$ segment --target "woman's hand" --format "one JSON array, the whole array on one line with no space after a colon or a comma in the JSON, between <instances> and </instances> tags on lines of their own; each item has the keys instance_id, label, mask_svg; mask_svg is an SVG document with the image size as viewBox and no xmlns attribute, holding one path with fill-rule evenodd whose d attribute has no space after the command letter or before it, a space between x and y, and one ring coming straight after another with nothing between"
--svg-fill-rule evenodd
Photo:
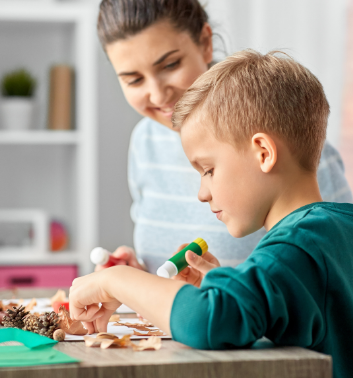
<instances>
[{"instance_id":1,"label":"woman's hand","mask_svg":"<svg viewBox=\"0 0 353 378\"><path fill-rule=\"evenodd\" d=\"M69 299L70 315L73 320L81 320L88 331L89 334L96 332L107 332L107 326L110 317L121 304L118 300L109 294L106 290L108 280L114 280L113 270L108 269L103 272L98 272L77 278L74 280L70 289ZM101 308L99 305L101 302Z\"/></svg>"},{"instance_id":2,"label":"woman's hand","mask_svg":"<svg viewBox=\"0 0 353 378\"><path fill-rule=\"evenodd\" d=\"M220 266L220 264L216 257L213 256L210 252L206 252L204 255L200 256L190 250L186 252L185 257L189 265L177 275L172 278L173 279L183 281L187 283L195 286L200 287L201 282L205 275L212 269ZM188 244L181 245L176 253L177 253L188 245Z\"/></svg>"},{"instance_id":3,"label":"woman's hand","mask_svg":"<svg viewBox=\"0 0 353 378\"><path fill-rule=\"evenodd\" d=\"M116 258L121 260L121 264L116 264L119 265L127 265L141 270L145 270L143 266L139 263L136 257L135 252L132 247L124 246L120 246L111 254ZM95 272L105 269L100 265L96 265L95 270Z\"/></svg>"}]
</instances>

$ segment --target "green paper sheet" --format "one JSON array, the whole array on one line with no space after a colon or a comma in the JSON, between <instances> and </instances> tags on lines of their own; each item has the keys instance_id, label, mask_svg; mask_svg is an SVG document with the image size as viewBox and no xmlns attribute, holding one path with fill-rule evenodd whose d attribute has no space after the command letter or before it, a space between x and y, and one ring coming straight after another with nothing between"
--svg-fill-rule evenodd
<instances>
[{"instance_id":1,"label":"green paper sheet","mask_svg":"<svg viewBox=\"0 0 353 378\"><path fill-rule=\"evenodd\" d=\"M13 341L17 341L23 343L23 346L0 346L0 367L18 367L50 364L71 363L77 362L79 361L67 355L52 348L57 342L49 338L31 332L13 328L2 328L0 331L0 342Z\"/></svg>"},{"instance_id":2,"label":"green paper sheet","mask_svg":"<svg viewBox=\"0 0 353 378\"><path fill-rule=\"evenodd\" d=\"M56 345L57 341L44 336L39 335L32 332L26 331L16 328L0 328L0 343L10 341L17 341L23 343L26 347L31 349L40 346L51 346Z\"/></svg>"}]
</instances>

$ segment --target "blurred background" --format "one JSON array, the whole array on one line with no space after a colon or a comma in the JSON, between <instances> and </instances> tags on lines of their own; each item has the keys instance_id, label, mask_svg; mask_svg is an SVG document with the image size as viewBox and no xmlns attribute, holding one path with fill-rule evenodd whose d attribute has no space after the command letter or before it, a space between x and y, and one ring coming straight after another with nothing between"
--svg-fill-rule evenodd
<instances>
[{"instance_id":1,"label":"blurred background","mask_svg":"<svg viewBox=\"0 0 353 378\"><path fill-rule=\"evenodd\" d=\"M0 0L0 77L2 88L0 106L0 288L22 286L68 287L76 274L86 274L93 269L88 257L91 249L98 245L112 251L120 245L132 245L133 224L130 218L131 200L127 184L127 155L130 135L140 116L126 103L113 70L98 42L95 25L98 11L99 0ZM353 189L353 0L209 0L205 3L215 35L216 59L221 59L235 51L249 47L265 52L275 49L283 49L311 70L322 82L331 107L327 139L341 152L345 164L347 178ZM10 92L15 94L17 101L11 98Z\"/></svg>"}]
</instances>

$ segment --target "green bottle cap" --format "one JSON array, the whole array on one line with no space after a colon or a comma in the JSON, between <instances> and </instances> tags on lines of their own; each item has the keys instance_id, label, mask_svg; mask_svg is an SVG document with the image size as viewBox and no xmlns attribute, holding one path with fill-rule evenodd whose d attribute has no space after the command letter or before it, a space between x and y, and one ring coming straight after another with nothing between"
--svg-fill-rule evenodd
<instances>
[{"instance_id":1,"label":"green bottle cap","mask_svg":"<svg viewBox=\"0 0 353 378\"><path fill-rule=\"evenodd\" d=\"M208 246L206 242L201 238L198 238L194 240L194 243L198 244L200 247L202 251L202 255L206 252L208 251Z\"/></svg>"}]
</instances>

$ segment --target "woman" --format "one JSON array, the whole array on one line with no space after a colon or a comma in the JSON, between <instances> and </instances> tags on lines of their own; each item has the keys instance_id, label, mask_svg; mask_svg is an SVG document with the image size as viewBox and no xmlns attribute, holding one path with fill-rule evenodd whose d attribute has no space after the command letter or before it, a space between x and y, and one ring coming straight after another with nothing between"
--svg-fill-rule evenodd
<instances>
[{"instance_id":1,"label":"woman","mask_svg":"<svg viewBox=\"0 0 353 378\"><path fill-rule=\"evenodd\" d=\"M133 202L131 213L135 225L134 240L137 258L133 249L125 246L118 248L114 254L130 265L141 269L145 268L153 274L180 244L201 237L207 241L209 248L223 265L234 266L247 258L265 232L261 231L241 239L234 239L227 232L226 227L213 216L207 204L198 203L199 174L191 167L182 150L179 134L172 129L171 118L174 106L184 92L196 78L207 70L212 61L212 30L208 22L208 16L197 0L102 0L98 22L98 34L103 47L116 73L125 96L130 105L145 118L135 127L131 139L129 155L128 179ZM352 196L344 176L342 160L334 148L326 143L322 154L318 175L321 194L324 200L340 202L351 202Z\"/></svg>"}]
</instances>

